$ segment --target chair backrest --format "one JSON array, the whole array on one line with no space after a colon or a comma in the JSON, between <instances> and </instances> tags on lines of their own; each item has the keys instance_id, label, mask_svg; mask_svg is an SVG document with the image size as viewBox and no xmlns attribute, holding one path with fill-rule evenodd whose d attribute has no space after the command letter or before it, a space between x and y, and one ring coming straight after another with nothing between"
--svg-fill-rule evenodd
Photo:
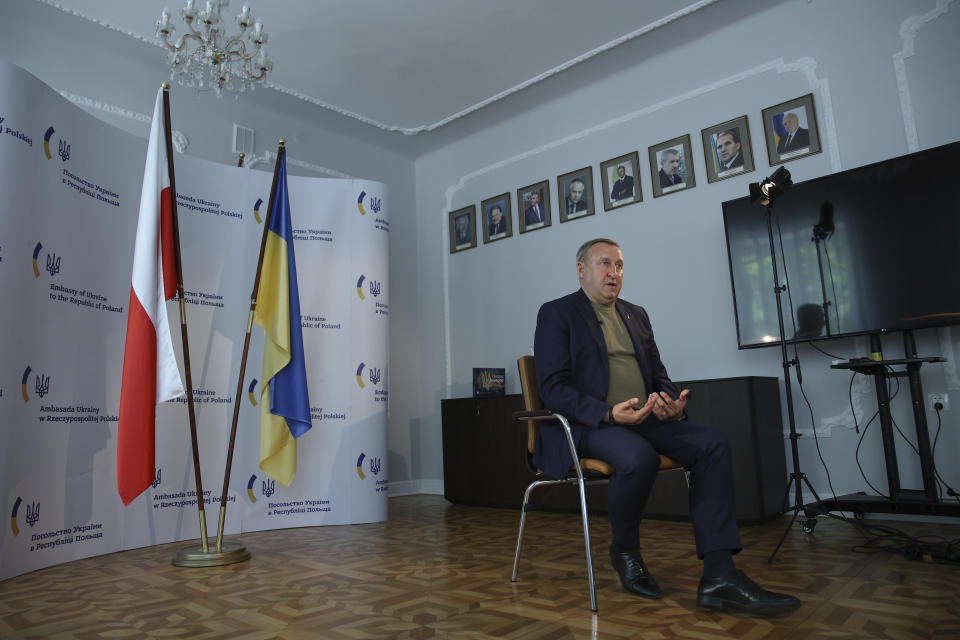
<instances>
[{"instance_id":1,"label":"chair backrest","mask_svg":"<svg viewBox=\"0 0 960 640\"><path fill-rule=\"evenodd\" d=\"M541 408L534 357L529 355L518 357L518 367L525 411L535 411ZM532 470L537 471L531 460L534 452L539 431L539 421L528 420L527 454L527 462ZM583 468L596 471L606 475L611 475L616 471L608 462L601 460L582 458L580 462ZM682 468L681 464L660 453L660 470L678 469Z\"/></svg>"},{"instance_id":2,"label":"chair backrest","mask_svg":"<svg viewBox=\"0 0 960 640\"><path fill-rule=\"evenodd\" d=\"M534 357L529 354L518 358L518 367L524 406L524 410L532 411L541 409ZM537 420L527 420L528 427L527 450L530 455L534 452L539 429Z\"/></svg>"}]
</instances>

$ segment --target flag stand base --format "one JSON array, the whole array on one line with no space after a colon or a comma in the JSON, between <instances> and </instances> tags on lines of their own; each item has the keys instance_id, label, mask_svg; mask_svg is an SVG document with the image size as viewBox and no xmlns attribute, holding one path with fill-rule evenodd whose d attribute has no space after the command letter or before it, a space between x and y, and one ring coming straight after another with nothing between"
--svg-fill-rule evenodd
<instances>
[{"instance_id":1,"label":"flag stand base","mask_svg":"<svg viewBox=\"0 0 960 640\"><path fill-rule=\"evenodd\" d=\"M216 551L215 546L211 545L208 552L204 552L201 544L188 545L179 549L172 562L174 566L193 568L198 567L206 567L221 566L248 561L252 555L242 544L230 542L224 542L220 551Z\"/></svg>"}]
</instances>

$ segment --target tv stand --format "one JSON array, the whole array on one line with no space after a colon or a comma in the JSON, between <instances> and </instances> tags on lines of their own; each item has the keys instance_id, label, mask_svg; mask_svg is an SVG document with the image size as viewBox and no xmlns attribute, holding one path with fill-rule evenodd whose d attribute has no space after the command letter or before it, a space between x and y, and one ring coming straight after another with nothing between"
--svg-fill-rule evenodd
<instances>
[{"instance_id":1,"label":"tv stand","mask_svg":"<svg viewBox=\"0 0 960 640\"><path fill-rule=\"evenodd\" d=\"M849 511L859 517L866 513L897 513L960 517L960 503L943 501L939 499L919 371L922 364L947 361L942 357L918 357L912 332L904 330L904 359L883 359L878 336L871 336L873 357L832 363L831 369L847 369L873 377L875 382L887 478L888 496L868 495L861 492L823 500L824 511ZM917 448L920 458L923 489L905 489L901 487L896 452L894 432L890 411L888 379L908 377L913 408ZM897 371L892 367L905 367Z\"/></svg>"}]
</instances>

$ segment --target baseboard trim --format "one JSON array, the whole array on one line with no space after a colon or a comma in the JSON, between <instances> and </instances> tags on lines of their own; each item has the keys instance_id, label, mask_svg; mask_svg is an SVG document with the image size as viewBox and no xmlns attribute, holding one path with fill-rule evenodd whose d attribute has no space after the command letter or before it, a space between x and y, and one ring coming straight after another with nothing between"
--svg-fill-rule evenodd
<instances>
[{"instance_id":1,"label":"baseboard trim","mask_svg":"<svg viewBox=\"0 0 960 640\"><path fill-rule=\"evenodd\" d=\"M444 491L443 480L421 480L395 481L391 481L389 487L389 497L395 497L421 494L434 495L443 495Z\"/></svg>"}]
</instances>

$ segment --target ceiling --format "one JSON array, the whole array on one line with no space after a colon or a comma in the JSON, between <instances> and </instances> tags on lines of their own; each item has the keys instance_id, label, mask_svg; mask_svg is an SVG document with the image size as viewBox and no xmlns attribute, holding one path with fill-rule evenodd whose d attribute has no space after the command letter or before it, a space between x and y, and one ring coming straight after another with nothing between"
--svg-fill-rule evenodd
<instances>
[{"instance_id":1,"label":"ceiling","mask_svg":"<svg viewBox=\"0 0 960 640\"><path fill-rule=\"evenodd\" d=\"M268 85L276 92L386 132L412 136L433 131L558 74L581 62L692 14L719 0L676 0L668 3L645 0L600 0L590 3L568 0L245 0L268 34L268 52L275 65ZM186 0L37 0L45 4L139 40L156 45L158 58L165 56L154 28L163 8L168 6L179 35L185 31L179 13ZM239 13L244 1L234 0L225 12L231 17Z\"/></svg>"}]
</instances>

